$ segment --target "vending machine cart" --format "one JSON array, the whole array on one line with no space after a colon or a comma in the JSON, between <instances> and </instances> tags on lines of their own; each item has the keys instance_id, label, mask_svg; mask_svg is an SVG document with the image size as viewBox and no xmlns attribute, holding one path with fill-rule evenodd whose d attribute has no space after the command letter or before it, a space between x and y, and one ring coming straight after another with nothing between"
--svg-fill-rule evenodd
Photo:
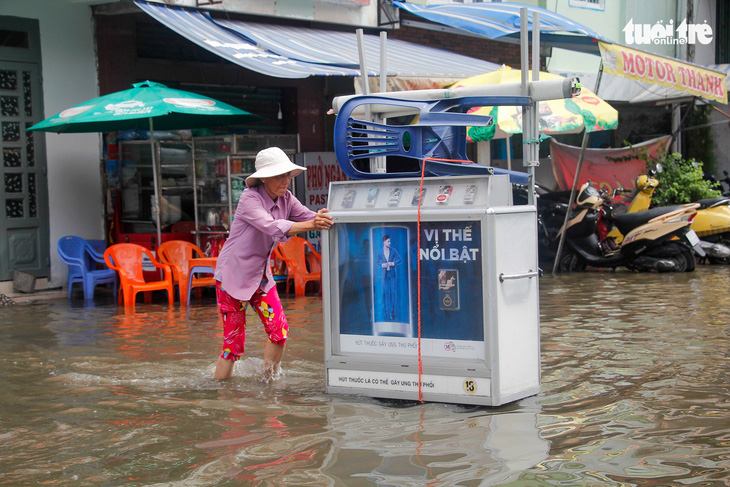
<instances>
[{"instance_id":1,"label":"vending machine cart","mask_svg":"<svg viewBox=\"0 0 730 487\"><path fill-rule=\"evenodd\" d=\"M512 188L507 175L438 177L334 182L330 185L328 202L335 225L322 236L322 281L323 285L326 392L340 394L360 394L373 397L496 406L539 393L540 367L537 229L536 208L532 205L512 205Z\"/></svg>"}]
</instances>

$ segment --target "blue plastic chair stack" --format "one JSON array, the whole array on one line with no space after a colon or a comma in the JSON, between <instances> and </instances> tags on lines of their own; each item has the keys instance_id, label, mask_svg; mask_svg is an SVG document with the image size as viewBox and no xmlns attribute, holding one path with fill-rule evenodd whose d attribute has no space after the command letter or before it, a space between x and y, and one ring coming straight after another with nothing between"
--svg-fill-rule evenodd
<instances>
[{"instance_id":1,"label":"blue plastic chair stack","mask_svg":"<svg viewBox=\"0 0 730 487\"><path fill-rule=\"evenodd\" d=\"M420 177L422 169L425 176L509 174L512 183L526 184L528 174L495 168L474 163L466 158L466 131L468 126L490 126L493 122L491 116L475 115L466 113L471 107L502 105L524 105L530 100L524 97L500 96L477 96L426 101L397 99L378 96L363 95L349 99L340 108L334 128L335 152L339 165L348 176L354 179L380 179L387 178ZM389 169L386 173L367 172L357 168L356 164L368 163L371 158L395 156L416 161L419 170L393 171ZM394 120L399 113L408 118L417 115L417 122L404 124L387 124L354 118L352 114L364 105L389 106L389 116Z\"/></svg>"},{"instance_id":2,"label":"blue plastic chair stack","mask_svg":"<svg viewBox=\"0 0 730 487\"><path fill-rule=\"evenodd\" d=\"M81 237L73 236L65 236L58 240L57 249L61 260L68 265L68 280L69 300L72 296L74 283L82 283L85 301L93 299L95 287L100 284L112 284L116 295L117 288L116 271L107 267L102 255L94 249L90 243ZM104 268L98 268L100 263Z\"/></svg>"}]
</instances>

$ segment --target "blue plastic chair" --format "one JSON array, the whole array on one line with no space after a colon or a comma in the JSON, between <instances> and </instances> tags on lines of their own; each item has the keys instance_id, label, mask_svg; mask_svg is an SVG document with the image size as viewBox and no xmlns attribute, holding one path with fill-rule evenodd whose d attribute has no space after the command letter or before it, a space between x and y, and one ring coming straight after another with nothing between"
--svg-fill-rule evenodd
<instances>
[{"instance_id":1,"label":"blue plastic chair","mask_svg":"<svg viewBox=\"0 0 730 487\"><path fill-rule=\"evenodd\" d=\"M106 244L105 240L86 239L86 241L92 248L94 250L99 254L103 256L103 254L107 247Z\"/></svg>"},{"instance_id":2,"label":"blue plastic chair","mask_svg":"<svg viewBox=\"0 0 730 487\"><path fill-rule=\"evenodd\" d=\"M105 240L89 239L85 239L86 241L97 254L103 257L103 254L107 247ZM87 268L92 269L99 268L98 261L88 253L85 258L87 263ZM106 263L102 266L106 269Z\"/></svg>"},{"instance_id":3,"label":"blue plastic chair","mask_svg":"<svg viewBox=\"0 0 730 487\"><path fill-rule=\"evenodd\" d=\"M85 301L92 300L95 287L100 284L112 284L116 295L117 288L116 271L107 267L102 254L96 251L89 242L78 236L65 236L58 240L57 250L62 261L68 265L68 280L69 300L72 296L73 284L81 282L83 287ZM103 268L99 269L97 264L102 264Z\"/></svg>"},{"instance_id":4,"label":"blue plastic chair","mask_svg":"<svg viewBox=\"0 0 730 487\"><path fill-rule=\"evenodd\" d=\"M492 116L476 115L466 113L470 108L481 106L522 105L529 103L529 98L509 96L477 96L426 101L397 99L378 96L363 95L350 98L340 108L334 128L335 152L339 165L348 176L354 179L370 179L420 177L422 168L426 177L439 177L455 175L477 175L508 174L512 183L527 184L528 174L476 164L466 158L466 131L468 126L489 126L493 123ZM418 115L417 122L402 125L386 124L353 118L352 113L364 105L389 105L396 112L405 115ZM376 173L359 170L355 165L357 161L390 156L395 156L417 161L419 170L411 171Z\"/></svg>"}]
</instances>

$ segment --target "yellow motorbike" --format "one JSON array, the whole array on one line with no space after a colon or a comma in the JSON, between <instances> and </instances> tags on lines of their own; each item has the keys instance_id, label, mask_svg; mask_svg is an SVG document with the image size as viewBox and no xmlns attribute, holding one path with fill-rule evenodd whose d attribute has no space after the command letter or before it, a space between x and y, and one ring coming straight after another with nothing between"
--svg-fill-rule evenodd
<instances>
[{"instance_id":1,"label":"yellow motorbike","mask_svg":"<svg viewBox=\"0 0 730 487\"><path fill-rule=\"evenodd\" d=\"M706 254L705 258L712 264L730 264L730 199L726 197L719 197L705 199L695 202L699 207L690 227L700 239L700 245ZM648 175L640 175L635 182L636 187L632 190L617 189L614 193L614 197L620 193L630 193L627 198L628 204L614 204L614 211L618 213L631 213L645 210L649 208L654 191L659 183L654 171L650 171ZM617 228L613 228L606 236L618 244L623 240L623 236Z\"/></svg>"}]
</instances>

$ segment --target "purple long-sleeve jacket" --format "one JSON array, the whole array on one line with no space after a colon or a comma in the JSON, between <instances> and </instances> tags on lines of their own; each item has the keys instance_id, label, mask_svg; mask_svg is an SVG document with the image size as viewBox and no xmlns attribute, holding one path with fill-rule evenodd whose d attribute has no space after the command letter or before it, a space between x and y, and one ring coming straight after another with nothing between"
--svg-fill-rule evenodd
<instances>
[{"instance_id":1,"label":"purple long-sleeve jacket","mask_svg":"<svg viewBox=\"0 0 730 487\"><path fill-rule=\"evenodd\" d=\"M228 238L223 246L216 265L215 278L221 282L221 286L230 296L242 301L248 301L261 284L264 291L271 289L275 284L269 263L271 253L278 242L289 240L288 234L294 222L313 220L316 213L306 207L289 192L273 201L262 185L244 189L237 207Z\"/></svg>"}]
</instances>

